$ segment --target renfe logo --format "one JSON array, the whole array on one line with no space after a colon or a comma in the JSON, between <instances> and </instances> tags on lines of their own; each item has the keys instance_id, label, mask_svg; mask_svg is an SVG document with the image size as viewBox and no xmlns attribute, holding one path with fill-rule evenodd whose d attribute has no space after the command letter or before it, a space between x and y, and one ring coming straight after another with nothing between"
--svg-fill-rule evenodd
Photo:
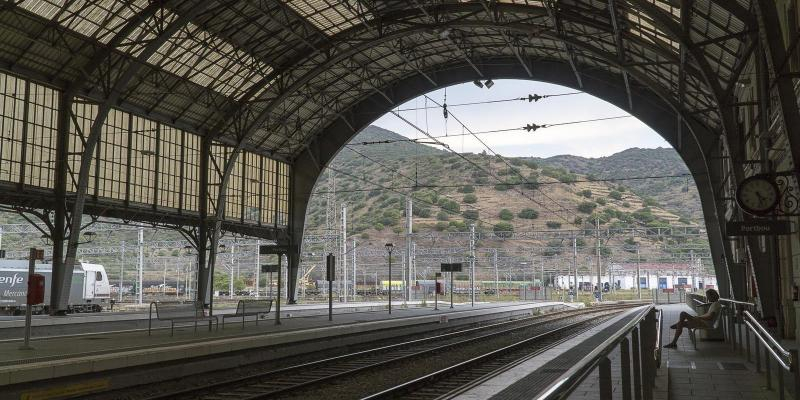
<instances>
[{"instance_id":1,"label":"renfe logo","mask_svg":"<svg viewBox=\"0 0 800 400\"><path fill-rule=\"evenodd\" d=\"M24 279L22 276L18 276L18 274L14 274L13 276L0 276L0 284L8 284L10 283L12 288L18 283L22 283Z\"/></svg>"}]
</instances>

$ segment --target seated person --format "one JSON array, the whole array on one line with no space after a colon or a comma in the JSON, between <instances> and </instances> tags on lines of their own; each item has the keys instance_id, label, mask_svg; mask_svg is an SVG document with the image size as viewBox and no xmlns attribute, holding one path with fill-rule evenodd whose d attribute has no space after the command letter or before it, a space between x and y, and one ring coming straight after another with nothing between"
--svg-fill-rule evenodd
<instances>
[{"instance_id":1,"label":"seated person","mask_svg":"<svg viewBox=\"0 0 800 400\"><path fill-rule=\"evenodd\" d=\"M698 316L693 316L685 312L681 312L678 323L672 325L671 328L676 330L673 340L664 346L666 348L677 348L677 341L681 335L684 328L695 329L693 328L710 329L712 326L713 322L721 310L721 305L719 301L720 296L716 290L712 289L708 289L706 292L706 297L710 304L708 310L705 314Z\"/></svg>"}]
</instances>

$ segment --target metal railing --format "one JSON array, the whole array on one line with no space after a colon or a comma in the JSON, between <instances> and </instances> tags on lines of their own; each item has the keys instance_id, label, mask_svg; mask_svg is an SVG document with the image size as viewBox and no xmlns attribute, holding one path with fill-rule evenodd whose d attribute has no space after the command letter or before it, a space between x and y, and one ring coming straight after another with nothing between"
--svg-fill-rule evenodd
<instances>
[{"instance_id":1,"label":"metal railing","mask_svg":"<svg viewBox=\"0 0 800 400\"><path fill-rule=\"evenodd\" d=\"M631 400L652 399L655 386L656 370L660 367L661 355L661 312L652 305L646 306L629 322L608 338L563 374L535 399L540 400L565 399L597 368L599 373L600 400L610 400L614 391L611 375L611 366L610 353L619 347L620 352L621 390L623 400Z\"/></svg>"},{"instance_id":2,"label":"metal railing","mask_svg":"<svg viewBox=\"0 0 800 400\"><path fill-rule=\"evenodd\" d=\"M794 382L794 390L795 398L800 397L800 368L797 349L787 350L780 345L773 337L758 321L750 312L745 310L743 313L746 330L747 357L750 362L750 346L749 333L752 332L755 336L755 348L756 366L757 372L761 372L761 364L760 349L763 344L765 356L764 359L765 363L766 385L768 390L772 389L771 365L770 358L774 359L777 364L784 370L792 374ZM784 374L780 369L777 374L779 398L783 400L785 395Z\"/></svg>"},{"instance_id":3,"label":"metal railing","mask_svg":"<svg viewBox=\"0 0 800 400\"><path fill-rule=\"evenodd\" d=\"M764 370L766 377L766 388L772 391L772 359L779 367L777 374L779 398L783 400L785 396L784 370L788 372L793 376L794 394L795 398L800 398L800 358L797 350L786 350L759 321L755 304L729 299L719 299L725 306L723 310L725 325L725 340L730 342L733 350L738 350L740 354L746 352L747 361L752 363L752 355L755 355L756 372L761 373L762 369L761 356L762 346L764 351ZM751 341L750 334L754 335L755 340Z\"/></svg>"}]
</instances>

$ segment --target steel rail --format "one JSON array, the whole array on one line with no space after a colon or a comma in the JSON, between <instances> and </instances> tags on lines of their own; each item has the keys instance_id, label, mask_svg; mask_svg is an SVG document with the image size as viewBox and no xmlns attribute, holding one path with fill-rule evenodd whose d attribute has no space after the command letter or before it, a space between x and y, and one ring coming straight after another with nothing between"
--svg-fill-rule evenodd
<instances>
[{"instance_id":1,"label":"steel rail","mask_svg":"<svg viewBox=\"0 0 800 400\"><path fill-rule=\"evenodd\" d=\"M577 313L565 311L519 320L509 321L423 338L356 352L291 366L270 371L259 372L245 376L213 383L204 386L150 396L147 400L173 399L182 396L194 395L201 399L203 392L213 392L214 396L224 397L222 390L238 391L237 399L254 399L265 398L312 385L365 370L373 367L395 362L428 353L436 352L448 347L456 346L523 329L527 329L544 324L593 313L599 313L624 307L616 306L587 309ZM393 350L402 351L402 348L449 339L485 330L519 323L523 321L531 322L530 319L536 320L531 323L441 345L392 358L383 358L378 361L359 366L353 366L344 371L293 384L248 396L241 392L246 389L247 385L236 386L246 381L257 380L289 373L306 371L310 369L322 368L327 364L335 363L377 354L385 356L387 352Z\"/></svg>"},{"instance_id":2,"label":"steel rail","mask_svg":"<svg viewBox=\"0 0 800 400\"><path fill-rule=\"evenodd\" d=\"M579 321L574 323L518 341L519 342L489 352L451 366L446 367L437 371L401 384L361 399L364 400L372 400L386 398L394 398L405 393L412 391L417 387L425 383L439 380L446 376L458 373L466 369L488 362L495 361L509 352L516 350L521 347L546 338L563 333L592 321ZM538 349L534 355L550 348L557 343L553 343L542 349ZM572 336L579 334L583 330L575 332L571 332ZM522 357L527 358L533 354L528 354ZM459 391L460 387L454 390Z\"/></svg>"}]
</instances>

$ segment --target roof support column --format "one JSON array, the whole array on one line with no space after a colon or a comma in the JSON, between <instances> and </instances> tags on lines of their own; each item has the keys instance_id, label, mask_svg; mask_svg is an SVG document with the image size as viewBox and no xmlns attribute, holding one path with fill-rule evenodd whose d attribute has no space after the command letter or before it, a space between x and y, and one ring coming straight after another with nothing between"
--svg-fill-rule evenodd
<instances>
[{"instance_id":1,"label":"roof support column","mask_svg":"<svg viewBox=\"0 0 800 400\"><path fill-rule=\"evenodd\" d=\"M212 301L213 275L213 263L208 263L208 258L213 258L216 256L207 253L210 251L215 254L217 248L213 247L209 249L208 244L209 233L208 232L208 185L209 181L208 178L211 142L207 136L201 139L200 155L199 194L198 194L200 221L196 243L198 255L197 286L197 296L196 301L210 308Z\"/></svg>"},{"instance_id":2,"label":"roof support column","mask_svg":"<svg viewBox=\"0 0 800 400\"><path fill-rule=\"evenodd\" d=\"M783 125L788 139L795 171L800 170L800 110L798 110L798 100L793 89L792 77L785 73L789 63L776 7L774 0L757 0L755 6L758 23L759 38L765 55L769 75L772 79L770 87L774 86L777 90L780 107L779 111L784 123Z\"/></svg>"},{"instance_id":3,"label":"roof support column","mask_svg":"<svg viewBox=\"0 0 800 400\"><path fill-rule=\"evenodd\" d=\"M63 263L67 208L66 203L66 190L68 177L67 160L70 121L69 116L72 105L72 96L60 93L58 108L58 115L56 147L55 184L54 192L55 196L55 207L54 212L55 218L51 237L53 244L53 252L50 299L49 301L51 313L55 313L59 309L53 305L57 305L63 289L70 286L66 283L67 275Z\"/></svg>"},{"instance_id":4,"label":"roof support column","mask_svg":"<svg viewBox=\"0 0 800 400\"><path fill-rule=\"evenodd\" d=\"M299 271L300 255L304 226L306 210L308 199L300 204L295 201L298 197L295 189L297 186L296 181L298 174L298 169L293 166L290 169L289 186L289 217L287 230L289 234L289 247L290 251L287 255L287 294L288 304L296 304L297 280ZM315 178L311 183L312 187L316 180Z\"/></svg>"},{"instance_id":5,"label":"roof support column","mask_svg":"<svg viewBox=\"0 0 800 400\"><path fill-rule=\"evenodd\" d=\"M146 62L169 38L206 7L198 6L189 10L170 23L153 39L142 50L137 57L120 75L106 95L105 100L98 107L98 112L91 126L90 132L85 138L76 192L71 214L71 220L67 245L62 271L64 276L59 278L58 286L54 285L51 306L51 313L62 312L66 310L69 296L71 279L75 261L80 233L83 211L87 195L90 169L97 145L107 116L112 106L116 103L131 81ZM67 97L71 97L73 92L67 90Z\"/></svg>"}]
</instances>

